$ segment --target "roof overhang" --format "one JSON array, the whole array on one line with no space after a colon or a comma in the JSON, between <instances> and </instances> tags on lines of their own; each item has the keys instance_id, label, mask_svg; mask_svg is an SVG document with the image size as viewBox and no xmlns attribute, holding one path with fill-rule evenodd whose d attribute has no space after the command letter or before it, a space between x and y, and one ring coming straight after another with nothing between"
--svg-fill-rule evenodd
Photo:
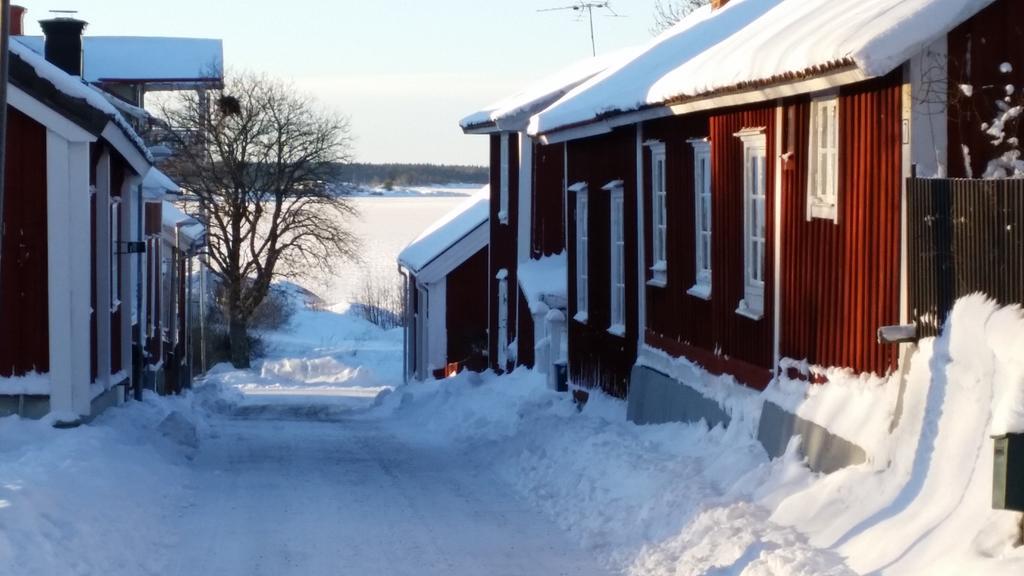
<instances>
[{"instance_id":1,"label":"roof overhang","mask_svg":"<svg viewBox=\"0 0 1024 576\"><path fill-rule=\"evenodd\" d=\"M429 284L434 283L445 277L480 250L489 244L489 220L485 220L468 233L462 237L425 265L418 270L409 270L416 278L418 283ZM405 268L405 263L400 263Z\"/></svg>"},{"instance_id":2,"label":"roof overhang","mask_svg":"<svg viewBox=\"0 0 1024 576\"><path fill-rule=\"evenodd\" d=\"M705 111L772 101L830 89L868 80L872 78L854 65L849 65L815 76L807 76L795 81L786 81L749 88L729 89L687 99L677 99L672 102L643 109L620 113L539 134L537 138L544 144L555 144L609 133L619 127L670 116L676 116Z\"/></svg>"}]
</instances>

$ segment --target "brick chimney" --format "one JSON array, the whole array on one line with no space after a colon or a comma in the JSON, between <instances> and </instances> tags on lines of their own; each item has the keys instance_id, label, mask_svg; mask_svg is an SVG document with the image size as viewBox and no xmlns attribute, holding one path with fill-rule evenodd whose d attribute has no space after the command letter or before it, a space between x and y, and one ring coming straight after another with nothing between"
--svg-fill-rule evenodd
<instances>
[{"instance_id":1,"label":"brick chimney","mask_svg":"<svg viewBox=\"0 0 1024 576\"><path fill-rule=\"evenodd\" d=\"M10 5L10 34L13 36L20 36L24 34L24 17L28 9L18 5Z\"/></svg>"},{"instance_id":2,"label":"brick chimney","mask_svg":"<svg viewBox=\"0 0 1024 576\"><path fill-rule=\"evenodd\" d=\"M717 10L725 6L729 0L711 0L712 11L713 10Z\"/></svg>"},{"instance_id":3,"label":"brick chimney","mask_svg":"<svg viewBox=\"0 0 1024 576\"><path fill-rule=\"evenodd\" d=\"M73 76L82 76L83 70L83 43L82 36L87 23L84 21L68 17L58 17L40 22L45 38L44 51L45 59Z\"/></svg>"}]
</instances>

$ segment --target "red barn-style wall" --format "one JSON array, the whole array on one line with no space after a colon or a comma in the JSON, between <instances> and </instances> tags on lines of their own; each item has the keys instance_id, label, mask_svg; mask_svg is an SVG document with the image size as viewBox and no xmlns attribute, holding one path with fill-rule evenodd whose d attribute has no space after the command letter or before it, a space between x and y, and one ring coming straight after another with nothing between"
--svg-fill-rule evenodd
<instances>
[{"instance_id":1,"label":"red barn-style wall","mask_svg":"<svg viewBox=\"0 0 1024 576\"><path fill-rule=\"evenodd\" d=\"M628 391L629 372L636 359L637 345L637 267L638 263L636 185L636 126L628 126L607 134L567 143L568 171L566 180L570 185L581 182L587 183L589 191L589 306L587 323L572 319L569 323L570 378L579 385L599 387L609 394L624 397ZM617 336L608 332L610 320L610 195L601 188L613 180L622 180L624 189L625 265L626 289L625 336ZM566 205L568 233L569 317L576 316L576 247L575 198L571 192Z\"/></svg>"},{"instance_id":2,"label":"red barn-style wall","mask_svg":"<svg viewBox=\"0 0 1024 576\"><path fill-rule=\"evenodd\" d=\"M19 111L8 106L8 141L5 177L6 195L4 211L3 278L0 298L0 377L19 376L34 372L48 373L50 369L49 344L49 321L46 150L46 129Z\"/></svg>"},{"instance_id":3,"label":"red barn-style wall","mask_svg":"<svg viewBox=\"0 0 1024 576\"><path fill-rule=\"evenodd\" d=\"M507 343L511 344L516 338L517 313L518 309L517 268L518 258L517 251L518 215L519 165L519 137L517 133L508 133L508 214L507 223L501 223L499 218L501 187L501 134L493 134L490 138L490 217L489 313L488 318L489 342L488 346L491 369L506 371L510 366L498 366L498 327L499 323L498 304L499 292L497 274L502 269L507 270L508 301L507 312Z\"/></svg>"},{"instance_id":4,"label":"red barn-style wall","mask_svg":"<svg viewBox=\"0 0 1024 576\"><path fill-rule=\"evenodd\" d=\"M708 132L711 142L712 204L712 296L708 303L677 307L676 315L690 311L694 317L682 321L691 326L684 328L666 329L664 324L655 323L645 336L646 343L676 356L684 356L715 373L729 373L748 385L761 389L770 381L773 361L774 279L771 256L774 249L774 210L772 195L775 172L775 107L761 106L712 112L708 120ZM765 269L764 313L760 319L754 320L738 314L736 310L744 295L744 159L742 141L734 135L746 128L764 128L767 146L767 239ZM687 214L692 218L681 226L683 237L694 234L692 207L685 208L677 201L675 210L683 214L669 217L679 224ZM664 298L690 298L685 292L687 285L680 294L669 294ZM699 131L701 120L691 120L694 124L688 131ZM649 310L649 316L660 312L656 297L653 311ZM693 268L693 250L691 242L688 261ZM668 268L686 268L671 261ZM680 167L672 167L678 178L681 174ZM692 163L682 170L692 173ZM692 204L692 183L688 195Z\"/></svg>"},{"instance_id":5,"label":"red barn-style wall","mask_svg":"<svg viewBox=\"0 0 1024 576\"><path fill-rule=\"evenodd\" d=\"M824 366L837 366L883 375L897 366L899 347L877 344L876 333L879 326L899 324L900 266L900 201L902 186L902 112L901 73L894 73L889 77L844 88L840 91L839 224L820 219L806 220L809 125L809 98L787 104L784 114L783 149L791 155L783 170L782 259L782 355Z\"/></svg>"},{"instance_id":6,"label":"red barn-style wall","mask_svg":"<svg viewBox=\"0 0 1024 576\"><path fill-rule=\"evenodd\" d=\"M534 144L533 184L532 188L533 196L531 220L531 258L539 258L563 252L565 245L564 206L565 144L549 145Z\"/></svg>"},{"instance_id":7,"label":"red barn-style wall","mask_svg":"<svg viewBox=\"0 0 1024 576\"><path fill-rule=\"evenodd\" d=\"M475 371L487 370L487 361L484 355L488 342L487 337L487 310L488 266L489 252L486 246L467 260L449 274L445 283L447 340L447 357L449 363L457 362L460 367Z\"/></svg>"}]
</instances>

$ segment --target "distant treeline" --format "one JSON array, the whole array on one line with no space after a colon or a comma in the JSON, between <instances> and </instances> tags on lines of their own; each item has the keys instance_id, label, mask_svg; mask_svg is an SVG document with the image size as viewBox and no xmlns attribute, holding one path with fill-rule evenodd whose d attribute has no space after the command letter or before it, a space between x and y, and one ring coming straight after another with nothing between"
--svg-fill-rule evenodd
<instances>
[{"instance_id":1,"label":"distant treeline","mask_svg":"<svg viewBox=\"0 0 1024 576\"><path fill-rule=\"evenodd\" d=\"M463 183L472 184L485 184L488 180L488 168L483 166L442 165L426 164L374 164L356 163L340 167L340 181L347 183L368 186L390 187L421 186L435 184Z\"/></svg>"}]
</instances>

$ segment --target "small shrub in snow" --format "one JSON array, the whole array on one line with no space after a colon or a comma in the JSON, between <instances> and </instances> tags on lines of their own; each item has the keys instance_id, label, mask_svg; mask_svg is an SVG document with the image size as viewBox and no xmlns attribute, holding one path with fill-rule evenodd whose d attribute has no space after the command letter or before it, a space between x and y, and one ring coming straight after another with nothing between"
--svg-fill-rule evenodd
<instances>
[{"instance_id":1,"label":"small shrub in snow","mask_svg":"<svg viewBox=\"0 0 1024 576\"><path fill-rule=\"evenodd\" d=\"M366 320L385 329L401 327L405 325L405 301L404 288L400 278L392 280L380 278L367 273L364 280L358 300L353 306L359 315Z\"/></svg>"}]
</instances>

